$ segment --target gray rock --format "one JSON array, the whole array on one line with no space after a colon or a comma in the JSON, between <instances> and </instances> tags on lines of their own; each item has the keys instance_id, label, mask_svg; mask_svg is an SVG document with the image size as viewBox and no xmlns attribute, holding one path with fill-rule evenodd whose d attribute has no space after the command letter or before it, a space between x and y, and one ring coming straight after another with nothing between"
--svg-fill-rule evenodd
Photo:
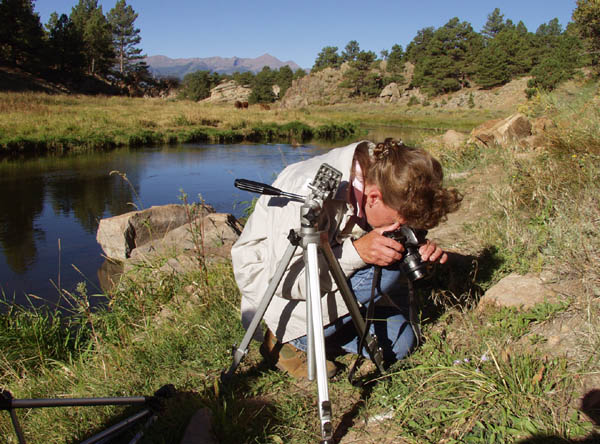
<instances>
[{"instance_id":1,"label":"gray rock","mask_svg":"<svg viewBox=\"0 0 600 444\"><path fill-rule=\"evenodd\" d=\"M97 241L101 246L105 254L109 258L121 260L128 258L133 250L155 239L162 238L165 233L186 223L188 219L184 205L172 205L154 206L148 209L140 211L134 211L109 218L101 219L97 233ZM215 211L207 206L207 211Z\"/></svg>"},{"instance_id":2,"label":"gray rock","mask_svg":"<svg viewBox=\"0 0 600 444\"><path fill-rule=\"evenodd\" d=\"M401 95L400 90L398 86L394 81L383 88L382 92L380 93L379 98L385 101L390 102L394 102L399 99Z\"/></svg>"},{"instance_id":3,"label":"gray rock","mask_svg":"<svg viewBox=\"0 0 600 444\"><path fill-rule=\"evenodd\" d=\"M213 260L217 258L224 259L229 257L232 244L237 240L242 229L241 224L232 215L223 213L210 213L190 223L186 223L166 233L162 238L153 240L131 251L131 259L136 262L152 260L159 257L169 257L164 269L179 272L187 270L191 267L198 267L198 262L193 259L199 256Z\"/></svg>"}]
</instances>

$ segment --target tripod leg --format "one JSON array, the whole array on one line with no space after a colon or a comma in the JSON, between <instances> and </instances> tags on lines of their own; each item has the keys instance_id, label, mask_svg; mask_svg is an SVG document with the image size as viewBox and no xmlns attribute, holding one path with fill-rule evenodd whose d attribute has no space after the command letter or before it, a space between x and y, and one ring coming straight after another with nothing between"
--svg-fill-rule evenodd
<instances>
[{"instance_id":1,"label":"tripod leg","mask_svg":"<svg viewBox=\"0 0 600 444\"><path fill-rule=\"evenodd\" d=\"M319 414L321 422L321 431L324 442L331 442L333 430L331 420L332 414L328 391L328 384L326 364L325 345L321 299L318 264L317 247L317 243L308 243L305 256L308 261L306 265L306 269L309 275L309 280L310 286L307 292L307 304L309 305L311 314L313 338L313 347L316 370L319 404Z\"/></svg>"},{"instance_id":2,"label":"tripod leg","mask_svg":"<svg viewBox=\"0 0 600 444\"><path fill-rule=\"evenodd\" d=\"M228 371L221 374L221 380L224 381L231 377L247 353L249 345L265 313L286 270L297 247L297 245L290 243L277 267L276 271L271 279L263 297L254 315L245 335L237 349L234 345L233 354L233 361Z\"/></svg>"},{"instance_id":3,"label":"tripod leg","mask_svg":"<svg viewBox=\"0 0 600 444\"><path fill-rule=\"evenodd\" d=\"M370 334L366 329L366 323L360 311L360 309L352 290L349 285L343 271L328 242L324 241L319 244L323 253L333 277L348 309L355 327L360 337L365 335L365 345L371 359L376 365L381 374L385 372L383 360L383 353L377 342L376 337ZM358 350L359 355L362 351Z\"/></svg>"}]
</instances>

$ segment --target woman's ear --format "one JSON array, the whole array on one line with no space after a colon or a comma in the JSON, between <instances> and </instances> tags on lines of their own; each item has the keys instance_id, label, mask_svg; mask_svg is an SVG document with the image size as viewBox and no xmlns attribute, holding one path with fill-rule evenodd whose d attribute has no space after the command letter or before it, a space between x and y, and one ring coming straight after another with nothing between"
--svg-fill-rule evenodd
<instances>
[{"instance_id":1,"label":"woman's ear","mask_svg":"<svg viewBox=\"0 0 600 444\"><path fill-rule=\"evenodd\" d=\"M367 184L365 188L365 195L366 199L365 201L365 205L371 207L381 201L382 201L382 195L378 187L374 185Z\"/></svg>"}]
</instances>

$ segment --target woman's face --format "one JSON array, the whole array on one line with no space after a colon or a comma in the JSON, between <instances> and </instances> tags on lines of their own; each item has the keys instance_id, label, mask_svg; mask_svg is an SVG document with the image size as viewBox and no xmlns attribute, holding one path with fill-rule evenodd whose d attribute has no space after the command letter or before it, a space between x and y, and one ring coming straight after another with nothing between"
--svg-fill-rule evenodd
<instances>
[{"instance_id":1,"label":"woman's face","mask_svg":"<svg viewBox=\"0 0 600 444\"><path fill-rule=\"evenodd\" d=\"M391 225L397 222L401 224L405 224L405 219L395 210L386 205L383 201L378 186L368 184L365 188L365 213L368 224L373 228L379 228Z\"/></svg>"}]
</instances>

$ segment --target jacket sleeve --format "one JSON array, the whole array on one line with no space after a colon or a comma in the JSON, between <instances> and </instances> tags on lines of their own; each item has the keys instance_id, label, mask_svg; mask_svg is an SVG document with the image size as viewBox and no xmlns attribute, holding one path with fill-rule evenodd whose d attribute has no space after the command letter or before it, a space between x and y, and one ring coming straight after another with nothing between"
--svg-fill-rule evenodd
<instances>
[{"instance_id":1,"label":"jacket sleeve","mask_svg":"<svg viewBox=\"0 0 600 444\"><path fill-rule=\"evenodd\" d=\"M235 277L242 294L255 300L259 300L265 292L269 282L290 242L288 236L291 229L299 229L302 203L291 201L287 198L262 196L258 200L253 213L248 220L240 237L231 250ZM340 243L337 235L338 225L334 212L331 208L323 208L324 229L327 233L334 255L338 260L343 271L348 276L365 265L352 244L352 239L348 237ZM298 246L274 295L287 299L306 300L306 279L302 248ZM323 255L319 254L319 275L322 294L336 290L336 285L327 269L327 265ZM305 179L291 179L283 173L272 185L278 188L304 193Z\"/></svg>"}]
</instances>

